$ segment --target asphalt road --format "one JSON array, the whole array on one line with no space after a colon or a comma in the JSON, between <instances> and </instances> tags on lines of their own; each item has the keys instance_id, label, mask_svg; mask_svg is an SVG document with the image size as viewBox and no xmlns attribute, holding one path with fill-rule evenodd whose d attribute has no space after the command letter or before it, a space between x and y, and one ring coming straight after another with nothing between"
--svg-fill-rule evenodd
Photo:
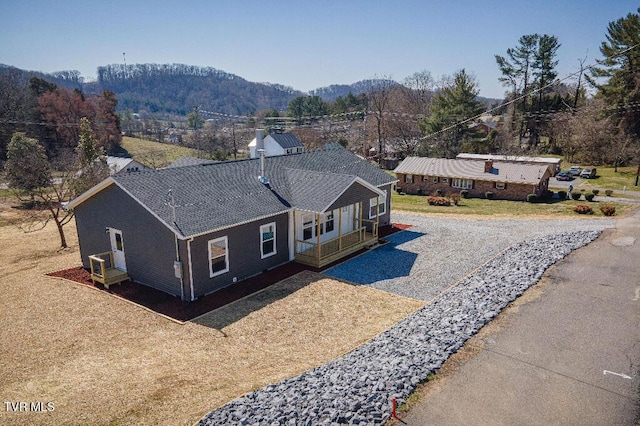
<instances>
[{"instance_id":1,"label":"asphalt road","mask_svg":"<svg viewBox=\"0 0 640 426\"><path fill-rule=\"evenodd\" d=\"M640 425L640 211L633 216L618 220L615 229L608 229L593 243L576 251L548 270L541 284L530 290L529 300L497 318L503 324L488 333L480 333L475 343L480 349L471 355L449 374L427 386L419 402L402 419L405 425L597 425Z\"/></svg>"}]
</instances>

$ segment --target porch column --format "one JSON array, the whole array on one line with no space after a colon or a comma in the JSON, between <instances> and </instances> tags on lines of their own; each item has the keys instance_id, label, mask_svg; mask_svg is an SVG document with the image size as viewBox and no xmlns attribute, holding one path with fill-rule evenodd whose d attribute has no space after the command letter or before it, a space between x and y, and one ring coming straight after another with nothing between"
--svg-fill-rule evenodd
<instances>
[{"instance_id":1,"label":"porch column","mask_svg":"<svg viewBox=\"0 0 640 426\"><path fill-rule=\"evenodd\" d=\"M342 221L342 208L341 206L338 210L339 212L338 223L338 227L339 235L338 233L339 243L339 251L342 251L342 229L341 225Z\"/></svg>"},{"instance_id":2,"label":"porch column","mask_svg":"<svg viewBox=\"0 0 640 426\"><path fill-rule=\"evenodd\" d=\"M363 204L364 203L360 202L359 216L358 223L358 227L359 239L360 243L363 239L362 230L362 222L363 208Z\"/></svg>"},{"instance_id":3,"label":"porch column","mask_svg":"<svg viewBox=\"0 0 640 426\"><path fill-rule=\"evenodd\" d=\"M380 203L379 202L379 195L377 195L376 198L376 221L374 229L372 227L372 234L376 239L377 237L377 232L379 225L380 208L379 207Z\"/></svg>"},{"instance_id":4,"label":"porch column","mask_svg":"<svg viewBox=\"0 0 640 426\"><path fill-rule=\"evenodd\" d=\"M320 214L316 212L316 226L317 246L317 252L318 264L320 264L321 252L320 228Z\"/></svg>"}]
</instances>

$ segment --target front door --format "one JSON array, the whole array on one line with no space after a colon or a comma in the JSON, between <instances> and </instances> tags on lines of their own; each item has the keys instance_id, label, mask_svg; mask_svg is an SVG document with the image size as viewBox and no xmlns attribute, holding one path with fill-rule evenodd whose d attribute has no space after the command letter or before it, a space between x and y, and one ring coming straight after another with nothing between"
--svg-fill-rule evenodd
<instances>
[{"instance_id":1,"label":"front door","mask_svg":"<svg viewBox=\"0 0 640 426\"><path fill-rule=\"evenodd\" d=\"M110 237L111 245L111 249L113 253L114 265L115 268L120 270L126 272L126 267L124 247L122 235L122 231L111 228L109 228Z\"/></svg>"}]
</instances>

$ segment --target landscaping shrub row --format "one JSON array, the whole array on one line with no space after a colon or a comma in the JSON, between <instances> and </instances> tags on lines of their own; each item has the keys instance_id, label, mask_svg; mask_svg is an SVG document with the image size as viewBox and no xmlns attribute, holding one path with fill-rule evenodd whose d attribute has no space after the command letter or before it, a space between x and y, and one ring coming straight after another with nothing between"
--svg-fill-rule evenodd
<instances>
[{"instance_id":1,"label":"landscaping shrub row","mask_svg":"<svg viewBox=\"0 0 640 426\"><path fill-rule=\"evenodd\" d=\"M591 206L585 205L577 205L574 207L574 211L579 214L594 214L593 210ZM600 207L600 210L604 216L611 216L615 215L616 210L614 206L605 205Z\"/></svg>"}]
</instances>

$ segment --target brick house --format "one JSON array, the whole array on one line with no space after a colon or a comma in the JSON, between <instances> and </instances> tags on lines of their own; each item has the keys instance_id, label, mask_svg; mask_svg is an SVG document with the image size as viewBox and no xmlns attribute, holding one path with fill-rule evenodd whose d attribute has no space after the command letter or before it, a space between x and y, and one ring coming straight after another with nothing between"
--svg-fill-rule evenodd
<instances>
[{"instance_id":1,"label":"brick house","mask_svg":"<svg viewBox=\"0 0 640 426\"><path fill-rule=\"evenodd\" d=\"M551 173L547 165L539 165L505 162L499 162L491 160L481 161L453 159L418 157L408 157L394 170L398 180L397 189L407 194L432 195L441 190L443 194L458 193L462 190L467 190L470 197L482 197L487 192L492 192L495 199L516 200L526 200L528 194L542 195L548 188L548 184Z\"/></svg>"}]
</instances>

